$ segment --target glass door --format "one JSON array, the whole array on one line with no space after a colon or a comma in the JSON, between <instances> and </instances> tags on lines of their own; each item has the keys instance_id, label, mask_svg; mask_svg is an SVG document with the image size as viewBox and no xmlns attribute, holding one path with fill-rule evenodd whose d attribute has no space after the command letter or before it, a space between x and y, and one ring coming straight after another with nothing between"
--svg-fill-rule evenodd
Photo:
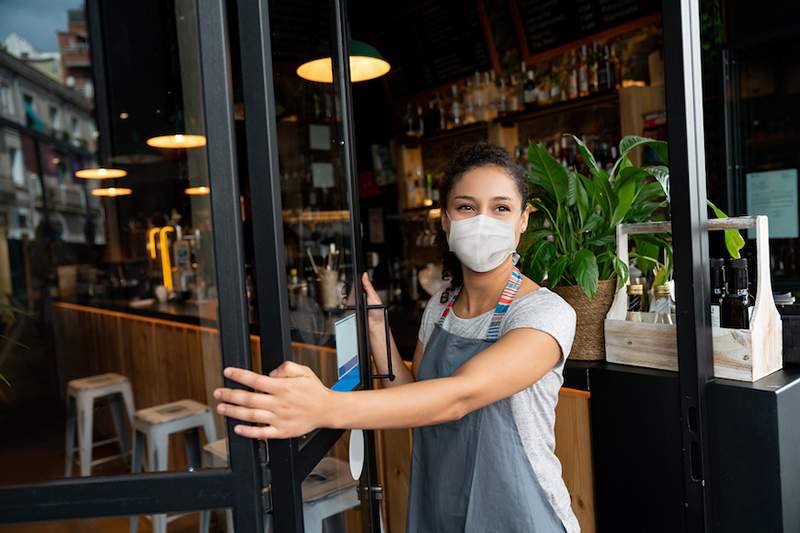
<instances>
[{"instance_id":1,"label":"glass door","mask_svg":"<svg viewBox=\"0 0 800 533\"><path fill-rule=\"evenodd\" d=\"M242 109L249 178L248 212L252 219L262 369L265 373L289 360L311 367L325 385L340 391L371 387L370 362L366 346L365 307L359 275L363 270L360 245L362 232L358 214L349 67L348 52L346 11L343 0L287 2L262 0L238 3ZM378 531L379 522L373 432L320 430L300 438L267 442L271 481L270 500L274 530L282 533L320 527L317 509L323 501L336 511L331 518L345 531Z\"/></svg>"},{"instance_id":2,"label":"glass door","mask_svg":"<svg viewBox=\"0 0 800 533\"><path fill-rule=\"evenodd\" d=\"M15 27L15 46L0 51L0 86L3 92L0 123L0 305L3 317L0 331L0 530L18 533L47 530L92 531L165 530L221 531L230 519L239 531L264 531L262 453L257 443L237 436L216 411L213 390L223 384L223 366L251 367L251 333L249 329L243 229L234 140L234 111L226 8L224 0L90 0L67 11L62 4L0 4L0 18ZM38 49L60 48L60 55L38 53Z\"/></svg>"}]
</instances>

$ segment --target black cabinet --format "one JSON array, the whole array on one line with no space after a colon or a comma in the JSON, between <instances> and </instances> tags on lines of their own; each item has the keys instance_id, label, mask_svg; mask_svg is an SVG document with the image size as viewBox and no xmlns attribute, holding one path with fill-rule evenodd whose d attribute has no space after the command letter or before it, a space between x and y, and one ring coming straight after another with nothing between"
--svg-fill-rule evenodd
<instances>
[{"instance_id":1,"label":"black cabinet","mask_svg":"<svg viewBox=\"0 0 800 533\"><path fill-rule=\"evenodd\" d=\"M800 531L800 367L790 367L766 377L753 384L727 380L714 380L708 385L707 398L709 409L709 432L711 451L711 489L713 530L723 532L740 532L787 533Z\"/></svg>"}]
</instances>

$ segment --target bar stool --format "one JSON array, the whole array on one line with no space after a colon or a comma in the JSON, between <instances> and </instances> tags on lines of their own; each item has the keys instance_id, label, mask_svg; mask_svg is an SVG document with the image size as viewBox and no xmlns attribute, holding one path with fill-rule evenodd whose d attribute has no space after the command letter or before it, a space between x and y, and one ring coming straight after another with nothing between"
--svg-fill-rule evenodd
<instances>
[{"instance_id":1,"label":"bar stool","mask_svg":"<svg viewBox=\"0 0 800 533\"><path fill-rule=\"evenodd\" d=\"M75 433L77 421L80 471L81 476L90 476L92 467L128 455L128 443L127 431L124 423L123 402L128 421L132 424L134 409L132 389L127 377L113 372L68 381L67 390L66 443L66 477L71 477L75 449ZM93 427L95 400L106 397L110 400L111 412L116 433L116 437L93 443ZM92 460L92 449L115 441L119 444L120 454Z\"/></svg>"},{"instance_id":2,"label":"bar stool","mask_svg":"<svg viewBox=\"0 0 800 533\"><path fill-rule=\"evenodd\" d=\"M322 533L325 520L360 505L357 488L358 482L350 477L347 463L339 459L329 456L322 459L302 483L304 526L305 533ZM205 468L225 468L228 464L228 452L227 439L221 439L203 446L203 463ZM210 511L201 511L200 533L208 533L210 525ZM325 529L326 533L345 532L344 524L336 524L328 522ZM226 533L234 533L232 512L226 509ZM267 513L264 520L267 533L272 533L271 515ZM383 524L381 519L381 531L383 531Z\"/></svg>"},{"instance_id":3,"label":"bar stool","mask_svg":"<svg viewBox=\"0 0 800 533\"><path fill-rule=\"evenodd\" d=\"M142 471L145 454L145 442L147 450L147 465L149 471L166 471L168 466L169 436L175 433L183 433L187 460L190 469L200 468L201 464L199 428L203 429L207 441L216 441L216 430L212 414L208 406L189 399L186 399L139 410L133 416L134 435L132 449L132 474ZM166 533L167 523L185 515L185 513L168 517L164 514L151 515L153 533ZM138 515L131 516L130 533L136 533L138 526Z\"/></svg>"}]
</instances>

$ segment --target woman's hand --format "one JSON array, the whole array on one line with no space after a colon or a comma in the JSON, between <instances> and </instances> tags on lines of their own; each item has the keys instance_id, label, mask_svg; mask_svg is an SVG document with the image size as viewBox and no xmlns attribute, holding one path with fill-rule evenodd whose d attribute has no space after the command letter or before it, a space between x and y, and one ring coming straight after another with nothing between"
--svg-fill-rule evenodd
<instances>
[{"instance_id":1,"label":"woman's hand","mask_svg":"<svg viewBox=\"0 0 800 533\"><path fill-rule=\"evenodd\" d=\"M384 314L382 309L374 309L368 311L368 328L370 333L379 331L382 336L385 332L384 327ZM362 273L362 282L367 298L367 305L379 305L382 303L380 298L372 285L366 272Z\"/></svg>"},{"instance_id":2,"label":"woman's hand","mask_svg":"<svg viewBox=\"0 0 800 533\"><path fill-rule=\"evenodd\" d=\"M239 368L229 367L224 370L225 377L256 390L252 392L240 389L218 388L214 390L214 397L221 402L217 407L217 412L227 417L262 425L236 425L233 430L241 436L258 439L281 439L301 436L321 427L327 427L333 392L323 384L309 367L286 361L267 376Z\"/></svg>"}]
</instances>

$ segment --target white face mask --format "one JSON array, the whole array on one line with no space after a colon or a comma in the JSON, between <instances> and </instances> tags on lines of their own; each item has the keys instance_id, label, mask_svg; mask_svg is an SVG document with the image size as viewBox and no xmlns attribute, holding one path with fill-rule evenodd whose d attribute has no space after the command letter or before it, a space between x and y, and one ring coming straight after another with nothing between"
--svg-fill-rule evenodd
<instances>
[{"instance_id":1,"label":"white face mask","mask_svg":"<svg viewBox=\"0 0 800 533\"><path fill-rule=\"evenodd\" d=\"M517 243L515 221L504 221L485 215L479 215L459 220L450 220L450 230L448 236L448 242L449 248L467 268L477 272L488 272L497 267L515 251Z\"/></svg>"}]
</instances>

